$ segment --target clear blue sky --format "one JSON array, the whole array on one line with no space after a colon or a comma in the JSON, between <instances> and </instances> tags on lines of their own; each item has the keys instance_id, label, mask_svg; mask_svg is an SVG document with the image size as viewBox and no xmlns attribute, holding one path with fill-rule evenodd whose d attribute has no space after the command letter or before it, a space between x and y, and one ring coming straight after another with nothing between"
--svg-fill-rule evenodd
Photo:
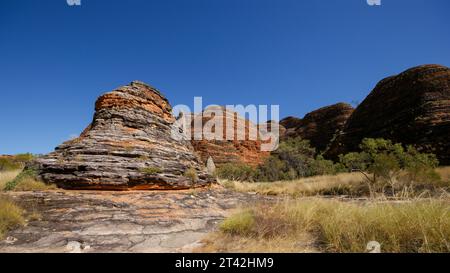
<instances>
[{"instance_id":1,"label":"clear blue sky","mask_svg":"<svg viewBox=\"0 0 450 273\"><path fill-rule=\"evenodd\" d=\"M95 100L100 94L135 80L145 81L161 90L173 104L192 104L193 96L203 96L205 104L280 104L282 117L292 115L301 117L309 111L338 102L362 101L378 81L385 77L419 64L436 63L450 66L450 0L383 0L380 7L369 7L365 0L82 0L82 7L69 7L64 0L0 0L0 154L11 154L23 152L45 153L73 135L78 134L91 122Z\"/></svg>"}]
</instances>

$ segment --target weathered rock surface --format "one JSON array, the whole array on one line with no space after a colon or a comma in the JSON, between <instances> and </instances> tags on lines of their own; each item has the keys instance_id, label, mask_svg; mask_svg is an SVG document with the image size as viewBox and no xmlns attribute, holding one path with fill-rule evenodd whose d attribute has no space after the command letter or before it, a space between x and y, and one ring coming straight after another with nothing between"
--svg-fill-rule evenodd
<instances>
[{"instance_id":1,"label":"weathered rock surface","mask_svg":"<svg viewBox=\"0 0 450 273\"><path fill-rule=\"evenodd\" d=\"M261 141L259 137L258 126L247 120L241 117L238 113L227 111L221 106L207 108L202 114L189 117L191 118L192 144L195 150L200 156L203 162L206 162L210 156L218 167L226 163L243 163L254 166L261 164L270 154L269 152L261 151ZM213 130L209 130L208 122L214 118L221 120L220 128L213 128ZM234 134L231 134L231 139L227 141L227 132L228 128L234 129ZM202 121L203 127L195 128L195 120ZM202 140L195 140L195 134L203 135ZM212 135L208 136L204 133L212 131L217 137ZM218 113L216 110L220 110Z\"/></svg>"},{"instance_id":2,"label":"weathered rock surface","mask_svg":"<svg viewBox=\"0 0 450 273\"><path fill-rule=\"evenodd\" d=\"M324 151L338 132L343 129L346 122L354 110L351 105L343 103L339 103L334 105L324 107L307 114L303 119L301 119L290 117L283 120L279 123L287 129L285 137L300 137L309 140L312 146L316 148L319 151Z\"/></svg>"},{"instance_id":3,"label":"weathered rock surface","mask_svg":"<svg viewBox=\"0 0 450 273\"><path fill-rule=\"evenodd\" d=\"M381 81L370 94L357 108L349 119L343 131L333 143L327 153L329 157L336 157L340 154L358 150L358 146L363 138L375 138L379 137L402 143L414 145L424 152L431 152L436 154L442 164L450 164L450 68L438 65L425 65L410 69L396 76L390 77Z\"/></svg>"},{"instance_id":4,"label":"weathered rock surface","mask_svg":"<svg viewBox=\"0 0 450 273\"><path fill-rule=\"evenodd\" d=\"M7 194L29 213L33 215L27 225L8 233L5 240L0 242L0 253L58 253L62 252L113 253L121 252L131 253L190 252L201 244L201 240L210 232L216 229L218 223L239 206L253 203L257 201L272 202L273 198L234 192L221 189L199 189L201 190L173 191L106 192L96 191L59 191L37 192L12 192Z\"/></svg>"},{"instance_id":5,"label":"weathered rock surface","mask_svg":"<svg viewBox=\"0 0 450 273\"><path fill-rule=\"evenodd\" d=\"M194 187L205 186L215 180L206 173L205 168L196 155L190 142L182 139L174 139L171 135L180 133L173 126L175 120L171 112L171 107L167 99L157 90L141 82L134 82L129 85L121 87L100 97L95 104L95 114L92 122L80 136L57 147L55 151L37 160L36 164L43 180L67 189L91 189L114 190L147 189L184 189ZM199 178L195 181L183 175L189 169L195 169Z\"/></svg>"}]
</instances>

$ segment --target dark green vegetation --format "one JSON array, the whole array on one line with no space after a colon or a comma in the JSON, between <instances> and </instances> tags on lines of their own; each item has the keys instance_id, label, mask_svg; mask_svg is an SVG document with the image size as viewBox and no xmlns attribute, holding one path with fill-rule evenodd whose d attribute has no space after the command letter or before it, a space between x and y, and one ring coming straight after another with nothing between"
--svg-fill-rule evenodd
<instances>
[{"instance_id":1,"label":"dark green vegetation","mask_svg":"<svg viewBox=\"0 0 450 273\"><path fill-rule=\"evenodd\" d=\"M329 188L331 195L372 195L376 193L394 196L401 192L417 195L426 192L436 193L440 191L449 192L449 181L444 181L436 171L439 163L435 155L422 153L411 146L404 147L400 144L395 144L388 140L382 139L364 139L360 146L360 152L354 152L340 156L337 163L325 159L310 146L308 141L297 138L281 143L279 149L270 156L263 165L255 168L242 164L227 164L218 168L217 173L219 178L232 181L249 182L260 182L293 181L308 177L325 176L331 176L341 173L360 173L363 178L360 183L350 183L340 184L335 188ZM260 189L264 185L259 185Z\"/></svg>"}]
</instances>

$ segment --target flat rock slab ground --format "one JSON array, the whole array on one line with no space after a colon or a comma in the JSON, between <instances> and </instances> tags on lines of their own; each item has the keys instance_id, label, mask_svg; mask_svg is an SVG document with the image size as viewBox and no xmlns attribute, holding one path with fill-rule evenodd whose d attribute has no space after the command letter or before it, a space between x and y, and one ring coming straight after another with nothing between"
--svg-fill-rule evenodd
<instances>
[{"instance_id":1,"label":"flat rock slab ground","mask_svg":"<svg viewBox=\"0 0 450 273\"><path fill-rule=\"evenodd\" d=\"M200 244L200 240L208 233L214 230L220 221L236 208L247 203L262 200L261 196L233 192L221 189L187 191L108 192L78 191L15 192L7 194L25 208L33 216L26 226L13 231L8 234L8 239L0 242L0 252L142 252L146 253L157 252L189 252Z\"/></svg>"}]
</instances>

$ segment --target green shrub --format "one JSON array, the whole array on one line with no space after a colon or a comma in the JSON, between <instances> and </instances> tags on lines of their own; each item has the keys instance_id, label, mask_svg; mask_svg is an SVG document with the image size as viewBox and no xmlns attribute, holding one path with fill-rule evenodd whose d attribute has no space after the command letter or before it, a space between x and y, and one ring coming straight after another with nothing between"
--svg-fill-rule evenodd
<instances>
[{"instance_id":1,"label":"green shrub","mask_svg":"<svg viewBox=\"0 0 450 273\"><path fill-rule=\"evenodd\" d=\"M403 166L407 173L409 180L421 183L425 182L439 182L440 178L439 174L434 170L439 166L439 162L434 154L427 154L418 152L413 146L409 146L403 160Z\"/></svg>"},{"instance_id":2,"label":"green shrub","mask_svg":"<svg viewBox=\"0 0 450 273\"><path fill-rule=\"evenodd\" d=\"M293 169L288 166L286 162L274 156L269 156L264 163L258 167L257 172L257 181L267 181L269 182L285 180L292 180L297 176L297 172Z\"/></svg>"},{"instance_id":3,"label":"green shrub","mask_svg":"<svg viewBox=\"0 0 450 273\"><path fill-rule=\"evenodd\" d=\"M255 179L256 173L254 168L250 166L243 163L229 163L219 166L216 170L216 174L219 178L224 179L235 181L254 181Z\"/></svg>"},{"instance_id":4,"label":"green shrub","mask_svg":"<svg viewBox=\"0 0 450 273\"><path fill-rule=\"evenodd\" d=\"M344 155L340 155L339 158L341 164L346 167L348 171L366 171L369 159L368 155L365 153L359 153L353 152Z\"/></svg>"},{"instance_id":5,"label":"green shrub","mask_svg":"<svg viewBox=\"0 0 450 273\"><path fill-rule=\"evenodd\" d=\"M257 180L270 182L284 180L292 180L304 177L308 177L320 175L330 175L345 170L341 164L334 164L332 161L326 160L320 155L316 155L315 149L311 147L309 141L298 138L293 138L281 143L278 150L273 153L257 170Z\"/></svg>"},{"instance_id":6,"label":"green shrub","mask_svg":"<svg viewBox=\"0 0 450 273\"><path fill-rule=\"evenodd\" d=\"M340 168L340 165L336 165L333 161L324 159L323 155L318 155L315 160L311 160L310 163L310 170L311 174L316 176L319 175L333 175L339 172Z\"/></svg>"},{"instance_id":7,"label":"green shrub","mask_svg":"<svg viewBox=\"0 0 450 273\"><path fill-rule=\"evenodd\" d=\"M440 177L434 169L439 165L435 155L420 153L414 148L410 146L405 150L401 144L393 144L390 140L380 139L372 139L368 138L363 140L360 146L362 151L359 153L351 153L340 156L340 162L352 171L359 171L365 175L371 193L378 192L384 193L388 188L393 195L398 190L402 190L406 188L411 189L419 184L424 188L440 181Z\"/></svg>"}]
</instances>

